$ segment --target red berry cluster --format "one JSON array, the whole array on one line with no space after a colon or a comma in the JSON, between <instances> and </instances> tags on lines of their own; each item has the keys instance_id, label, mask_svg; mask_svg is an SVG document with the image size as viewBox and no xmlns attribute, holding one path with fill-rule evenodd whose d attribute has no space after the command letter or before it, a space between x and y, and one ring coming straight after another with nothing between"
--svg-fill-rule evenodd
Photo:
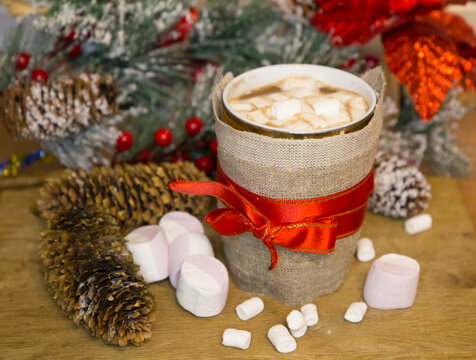
<instances>
[{"instance_id":1,"label":"red berry cluster","mask_svg":"<svg viewBox=\"0 0 476 360\"><path fill-rule=\"evenodd\" d=\"M173 135L170 129L164 127L155 131L154 136L154 145L163 148L165 148L172 144L173 139ZM188 160L190 160L190 154L185 150L190 149L190 146L184 146L181 149L179 144L178 149L168 153L166 152L160 155L160 158L167 157L171 157L171 162L178 162ZM203 123L202 120L196 117L190 117L185 123L184 128L189 137L192 137L200 133L203 127ZM201 170L209 174L215 169L215 160L210 156L206 155L202 155L194 160L196 166ZM117 152L123 152L131 148L133 141L132 135L128 131L123 131L119 137L117 138L116 145ZM142 151L136 156L136 160L142 162L147 162L152 157L150 150L150 148ZM217 143L216 139L212 139L207 145L210 152L211 152L215 158L217 154ZM192 150L198 147L192 146ZM200 147L204 145L197 145ZM184 145L185 141L181 144Z\"/></svg>"}]
</instances>

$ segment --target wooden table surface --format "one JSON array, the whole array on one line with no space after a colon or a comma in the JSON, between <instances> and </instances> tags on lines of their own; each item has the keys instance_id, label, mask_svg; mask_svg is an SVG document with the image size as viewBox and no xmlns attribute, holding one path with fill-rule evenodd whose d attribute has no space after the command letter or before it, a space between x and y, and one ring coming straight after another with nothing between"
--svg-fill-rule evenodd
<instances>
[{"instance_id":1,"label":"wooden table surface","mask_svg":"<svg viewBox=\"0 0 476 360\"><path fill-rule=\"evenodd\" d=\"M38 250L38 236L45 227L45 222L33 214L31 210L38 196L38 187L0 189L0 359L257 359L279 358L288 359L476 359L476 243L472 225L457 180L441 178L429 178L433 188L433 197L429 211L435 221L431 230L414 236L406 235L402 222L367 213L362 234L373 239L378 256L391 252L408 255L418 260L421 266L421 276L415 305L407 310L385 311L369 309L362 323L354 324L344 321L343 315L350 302L361 300L365 277L371 264L353 261L349 275L343 286L335 293L315 299L321 320L304 337L297 339L298 349L290 354L278 354L265 335L272 325L285 322L285 317L294 308L281 305L272 299L264 297L265 309L259 316L244 323L234 314L234 306L251 296L231 285L227 304L222 314L212 318L197 318L182 309L176 302L174 292L167 280L150 286L157 302L157 318L154 323L152 339L140 348L130 346L123 348L104 344L101 340L91 337L86 329L76 325L58 308L49 294L41 272ZM230 327L252 331L251 347L245 351L221 346L221 337L223 330Z\"/></svg>"}]
</instances>

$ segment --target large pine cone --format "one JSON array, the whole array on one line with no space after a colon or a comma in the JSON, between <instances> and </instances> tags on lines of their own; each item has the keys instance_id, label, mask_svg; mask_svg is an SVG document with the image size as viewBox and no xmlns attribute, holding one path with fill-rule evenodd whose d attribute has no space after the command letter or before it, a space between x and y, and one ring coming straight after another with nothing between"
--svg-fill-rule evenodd
<instances>
[{"instance_id":1,"label":"large pine cone","mask_svg":"<svg viewBox=\"0 0 476 360\"><path fill-rule=\"evenodd\" d=\"M372 212L395 218L406 218L414 216L427 209L429 200L431 199L431 188L425 177L416 167L408 165L407 161L397 156L383 151L379 151L376 156L375 169L375 185L374 192L369 196L368 209Z\"/></svg>"},{"instance_id":2,"label":"large pine cone","mask_svg":"<svg viewBox=\"0 0 476 360\"><path fill-rule=\"evenodd\" d=\"M209 205L209 197L195 196L173 192L168 187L168 183L175 178L180 178L186 180L207 180L206 175L195 167L192 162L180 162L175 164L165 163L159 165L153 164L119 165L112 169L106 166L93 168L90 172L81 169L77 170L66 170L61 178L50 179L41 191L42 198L38 202L39 209L43 217L50 218L60 209L73 205L88 204L95 204L101 206L117 218L123 234L144 224L157 224L161 216L173 210L190 212L195 215L201 215Z\"/></svg>"},{"instance_id":3,"label":"large pine cone","mask_svg":"<svg viewBox=\"0 0 476 360\"><path fill-rule=\"evenodd\" d=\"M92 205L84 206L74 206L57 212L48 222L48 229L40 235L40 254L46 280L53 295L59 306L77 323L82 323L94 336L102 338L105 342L123 346L130 342L138 346L151 336L154 301L147 285L137 273L137 266L133 263L131 254L127 249L115 218Z\"/></svg>"}]
</instances>

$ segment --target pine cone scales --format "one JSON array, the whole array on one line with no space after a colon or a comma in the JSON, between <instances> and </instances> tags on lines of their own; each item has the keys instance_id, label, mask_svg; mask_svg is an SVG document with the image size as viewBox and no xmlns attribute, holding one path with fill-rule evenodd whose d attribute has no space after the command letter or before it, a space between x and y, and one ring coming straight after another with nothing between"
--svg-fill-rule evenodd
<instances>
[{"instance_id":1,"label":"pine cone scales","mask_svg":"<svg viewBox=\"0 0 476 360\"><path fill-rule=\"evenodd\" d=\"M30 83L12 86L0 92L0 116L9 132L19 139L29 139L46 140L56 137L67 137L118 113L118 105L116 99L119 91L112 83L111 78L101 79L97 74L89 75L83 74L76 77L63 78L53 82L44 83Z\"/></svg>"},{"instance_id":2,"label":"pine cone scales","mask_svg":"<svg viewBox=\"0 0 476 360\"><path fill-rule=\"evenodd\" d=\"M47 282L55 300L73 319L75 323L83 323L94 336L101 337L104 341L122 346L126 345L130 342L139 345L151 336L151 325L153 318L153 298L142 278L136 275L137 268L134 264L130 253L125 246L125 240L120 236L118 224L112 216L91 205L73 207L60 211L48 221L49 230L44 231L40 237L40 254Z\"/></svg>"},{"instance_id":3,"label":"pine cone scales","mask_svg":"<svg viewBox=\"0 0 476 360\"><path fill-rule=\"evenodd\" d=\"M108 167L95 167L89 173L84 170L67 170L61 179L51 179L43 188L41 193L42 197L38 204L40 211L45 218L51 218L57 210L75 204L95 204L106 209L118 220L122 233L126 233L139 226L146 224L157 223L162 215L173 210L187 211L196 215L201 214L208 205L209 199L202 197L181 194L170 191L167 185L172 179L179 178L190 180L204 180L208 178L190 162L185 162L173 164L167 163L159 165L151 164L119 165L112 169Z\"/></svg>"},{"instance_id":4,"label":"pine cone scales","mask_svg":"<svg viewBox=\"0 0 476 360\"><path fill-rule=\"evenodd\" d=\"M375 167L375 175L374 180L375 184L374 191L369 197L368 208L372 212L396 218L406 218L414 216L427 209L429 200L431 199L431 188L422 173L415 167L408 165L407 161L397 156L383 151L379 151L376 156Z\"/></svg>"}]
</instances>

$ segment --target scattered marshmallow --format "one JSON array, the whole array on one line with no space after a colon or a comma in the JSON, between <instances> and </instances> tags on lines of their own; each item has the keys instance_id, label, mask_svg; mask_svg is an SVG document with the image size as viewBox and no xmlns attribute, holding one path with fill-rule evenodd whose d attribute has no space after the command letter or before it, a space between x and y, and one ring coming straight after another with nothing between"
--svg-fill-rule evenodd
<instances>
[{"instance_id":1,"label":"scattered marshmallow","mask_svg":"<svg viewBox=\"0 0 476 360\"><path fill-rule=\"evenodd\" d=\"M353 302L348 308L344 316L345 320L350 321L348 322L356 323L361 322L367 310L367 304L364 302Z\"/></svg>"},{"instance_id":2,"label":"scattered marshmallow","mask_svg":"<svg viewBox=\"0 0 476 360\"><path fill-rule=\"evenodd\" d=\"M340 102L338 99L327 99L329 100L325 100L314 102L311 105L313 108L315 114L318 115L330 116L334 116L340 113L341 109Z\"/></svg>"},{"instance_id":3,"label":"scattered marshmallow","mask_svg":"<svg viewBox=\"0 0 476 360\"><path fill-rule=\"evenodd\" d=\"M292 123L288 123L286 126L286 129L292 131L309 131L314 130L314 128L311 124L306 121L301 121L297 120L299 121L293 121Z\"/></svg>"},{"instance_id":4,"label":"scattered marshmallow","mask_svg":"<svg viewBox=\"0 0 476 360\"><path fill-rule=\"evenodd\" d=\"M228 273L225 266L218 260L213 257L204 255L188 256L183 262L176 290L176 298L180 305L186 310L198 317L210 317L220 314L225 306L228 294L229 282Z\"/></svg>"},{"instance_id":5,"label":"scattered marshmallow","mask_svg":"<svg viewBox=\"0 0 476 360\"><path fill-rule=\"evenodd\" d=\"M292 352L297 349L297 344L295 339L291 335L288 330L285 326L281 324L277 324L270 328L267 334L268 338L276 349L278 351L281 353L288 353Z\"/></svg>"},{"instance_id":6,"label":"scattered marshmallow","mask_svg":"<svg viewBox=\"0 0 476 360\"><path fill-rule=\"evenodd\" d=\"M370 307L383 310L401 309L409 307L413 305L416 295L418 284L420 271L420 267L417 261L409 257L392 253L383 256L374 261L368 273L365 284L363 295L365 300Z\"/></svg>"},{"instance_id":7,"label":"scattered marshmallow","mask_svg":"<svg viewBox=\"0 0 476 360\"><path fill-rule=\"evenodd\" d=\"M233 347L245 350L249 347L251 339L251 333L244 330L240 330L229 328L224 331L222 337L222 345L230 347Z\"/></svg>"},{"instance_id":8,"label":"scattered marshmallow","mask_svg":"<svg viewBox=\"0 0 476 360\"><path fill-rule=\"evenodd\" d=\"M364 238L360 239L357 243L357 249L356 251L357 259L362 262L367 262L375 258L375 251L373 246L373 242L368 238Z\"/></svg>"},{"instance_id":9,"label":"scattered marshmallow","mask_svg":"<svg viewBox=\"0 0 476 360\"><path fill-rule=\"evenodd\" d=\"M288 328L290 329L291 334L295 337L300 337L304 335L307 330L307 324L303 315L300 311L296 310L292 310L288 315L286 319L287 321Z\"/></svg>"},{"instance_id":10,"label":"scattered marshmallow","mask_svg":"<svg viewBox=\"0 0 476 360\"><path fill-rule=\"evenodd\" d=\"M169 258L168 265L170 282L174 288L177 286L182 264L185 258L192 255L205 255L212 256L214 255L212 246L209 239L205 235L201 234L186 233L186 234L181 235L173 241L169 248Z\"/></svg>"},{"instance_id":11,"label":"scattered marshmallow","mask_svg":"<svg viewBox=\"0 0 476 360\"><path fill-rule=\"evenodd\" d=\"M274 102L271 106L271 111L273 116L279 121L289 118L296 114L301 112L301 104L299 100L295 99L288 100L279 102Z\"/></svg>"},{"instance_id":12,"label":"scattered marshmallow","mask_svg":"<svg viewBox=\"0 0 476 360\"><path fill-rule=\"evenodd\" d=\"M262 312L264 308L264 303L259 297L253 297L249 299L236 306L235 310L239 318L244 321L248 320L256 316Z\"/></svg>"},{"instance_id":13,"label":"scattered marshmallow","mask_svg":"<svg viewBox=\"0 0 476 360\"><path fill-rule=\"evenodd\" d=\"M430 214L421 214L414 217L410 218L405 221L405 229L408 234L413 235L427 230L431 228L432 226L432 218Z\"/></svg>"},{"instance_id":14,"label":"scattered marshmallow","mask_svg":"<svg viewBox=\"0 0 476 360\"><path fill-rule=\"evenodd\" d=\"M318 317L317 308L315 304L309 304L303 305L300 310L303 315L306 322L307 326L313 326L317 324L319 319Z\"/></svg>"},{"instance_id":15,"label":"scattered marshmallow","mask_svg":"<svg viewBox=\"0 0 476 360\"><path fill-rule=\"evenodd\" d=\"M169 245L179 236L186 233L190 233L203 234L204 230L202 223L198 219L192 215L186 212L177 211L173 211L166 214L161 218L158 225L163 229L167 240Z\"/></svg>"},{"instance_id":16,"label":"scattered marshmallow","mask_svg":"<svg viewBox=\"0 0 476 360\"><path fill-rule=\"evenodd\" d=\"M150 283L162 280L168 277L169 273L168 268L168 259L169 247L165 235L160 227L156 225L148 225L137 228L125 236L127 249L132 253L134 263L140 266L138 274L142 275L147 283Z\"/></svg>"}]
</instances>

